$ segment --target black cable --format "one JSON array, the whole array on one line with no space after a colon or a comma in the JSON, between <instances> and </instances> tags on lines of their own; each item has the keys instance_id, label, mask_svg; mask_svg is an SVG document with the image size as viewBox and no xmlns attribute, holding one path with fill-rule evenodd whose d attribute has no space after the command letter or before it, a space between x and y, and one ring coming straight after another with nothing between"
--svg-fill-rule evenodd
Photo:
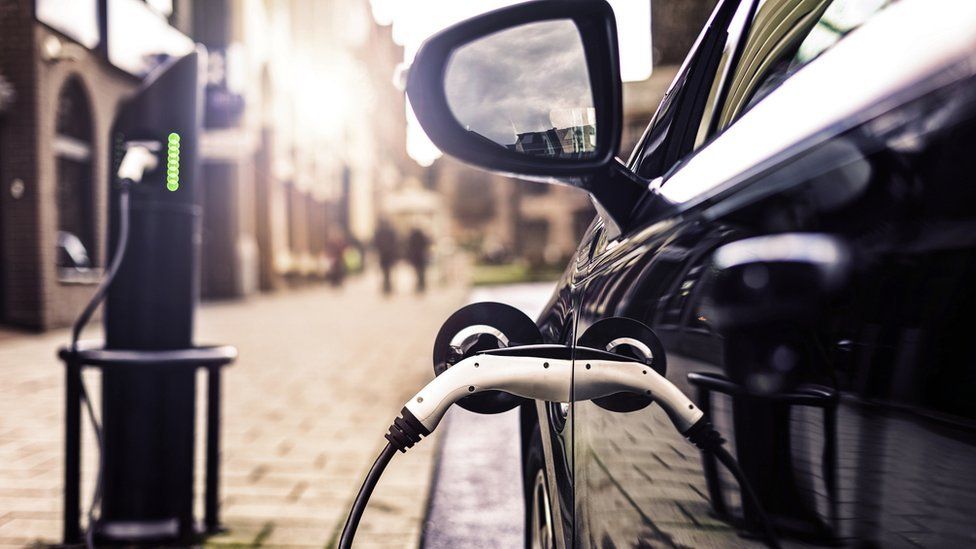
<instances>
[{"instance_id":1,"label":"black cable","mask_svg":"<svg viewBox=\"0 0 976 549\"><path fill-rule=\"evenodd\" d=\"M395 419L386 436L388 443L376 459L368 473L350 511L342 531L337 549L351 549L355 534L370 497L377 483L396 451L404 452L431 432L405 407L401 412L401 416ZM682 434L691 442L704 451L712 453L734 476L746 498L751 502L757 513L761 522L767 545L773 549L781 549L772 524L751 484L744 474L733 456L723 447L724 441L720 435L706 418L703 417Z\"/></svg>"},{"instance_id":2,"label":"black cable","mask_svg":"<svg viewBox=\"0 0 976 549\"><path fill-rule=\"evenodd\" d=\"M339 549L350 549L363 513L370 497L378 481L397 449L392 443L388 443L379 455L368 473L358 494L348 516L342 532L338 546Z\"/></svg>"},{"instance_id":3,"label":"black cable","mask_svg":"<svg viewBox=\"0 0 976 549\"><path fill-rule=\"evenodd\" d=\"M105 296L123 260L129 235L129 198L128 185L122 184L119 195L119 237L111 265L87 305L75 322L72 328L71 351L76 352L80 334Z\"/></svg>"},{"instance_id":4,"label":"black cable","mask_svg":"<svg viewBox=\"0 0 976 549\"><path fill-rule=\"evenodd\" d=\"M774 549L780 548L773 526L750 482L746 477L733 456L723 447L724 441L721 436L712 426L707 417L703 417L684 433L685 437L703 451L712 453L733 475L740 486L740 490L751 503L759 516L767 544Z\"/></svg>"},{"instance_id":5,"label":"black cable","mask_svg":"<svg viewBox=\"0 0 976 549\"><path fill-rule=\"evenodd\" d=\"M721 444L710 447L710 450L721 463L730 471L737 481L741 490L752 504L756 512L759 516L767 543L771 548L776 549L780 548L776 535L771 522L768 516L765 512L751 484L745 476L734 457Z\"/></svg>"},{"instance_id":6,"label":"black cable","mask_svg":"<svg viewBox=\"0 0 976 549\"><path fill-rule=\"evenodd\" d=\"M92 297L73 325L70 348L72 353L77 353L81 333L104 298L121 265L126 250L129 233L129 181L123 181L119 193L119 238L113 254L113 260ZM83 377L79 374L80 393L96 438L98 450L98 465L95 486L87 514L88 523L85 534L86 549L94 549L95 509L100 506L103 489L104 467L104 449L102 427L95 414L93 404L85 385Z\"/></svg>"}]
</instances>

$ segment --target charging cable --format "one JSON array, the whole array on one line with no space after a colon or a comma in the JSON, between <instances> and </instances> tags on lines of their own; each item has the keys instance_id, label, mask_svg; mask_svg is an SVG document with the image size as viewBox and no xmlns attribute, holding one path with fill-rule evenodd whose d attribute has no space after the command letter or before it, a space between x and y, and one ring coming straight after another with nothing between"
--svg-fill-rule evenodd
<instances>
[{"instance_id":1,"label":"charging cable","mask_svg":"<svg viewBox=\"0 0 976 549\"><path fill-rule=\"evenodd\" d=\"M129 179L123 179L120 184L119 195L119 235L110 265L92 297L73 325L70 348L72 353L78 352L78 344L81 333L90 320L95 311L104 299L123 261L129 236L129 189L133 182ZM95 487L87 513L87 524L85 534L86 549L94 549L94 534L96 522L95 510L100 506L103 488L104 466L103 456L104 448L102 429L101 424L95 414L92 400L82 377L79 372L79 383L80 393L86 409L87 415L94 431L98 450L98 462Z\"/></svg>"},{"instance_id":2,"label":"charging cable","mask_svg":"<svg viewBox=\"0 0 976 549\"><path fill-rule=\"evenodd\" d=\"M559 345L530 345L491 350L463 359L430 382L405 405L385 436L388 442L370 470L351 509L339 541L339 549L350 549L363 513L377 482L396 451L405 452L435 429L450 406L463 397L484 391L499 390L530 399L558 402L585 401L624 392L649 396L662 407L677 430L700 449L711 453L730 470L757 511L769 546L779 548L773 528L754 491L732 455L722 447L724 441L698 407L671 382L647 365L616 354L589 348L577 348L573 359L566 359L567 348ZM574 360L577 370L573 376Z\"/></svg>"},{"instance_id":3,"label":"charging cable","mask_svg":"<svg viewBox=\"0 0 976 549\"><path fill-rule=\"evenodd\" d=\"M156 153L161 147L157 141L128 141L126 145L126 151L120 161L116 174L119 187L119 226L118 239L112 257L112 261L92 297L72 326L70 349L72 354L77 353L81 333L98 307L104 300L111 285L119 270L125 256L130 230L130 198L129 193L132 186L141 182L145 174L158 166L159 162ZM85 405L86 411L96 437L99 457L94 491L87 513L87 523L85 535L86 549L94 549L95 509L100 508L103 489L104 467L104 448L102 427L95 414L92 400L84 382L83 376L79 373L79 385L81 397Z\"/></svg>"}]
</instances>

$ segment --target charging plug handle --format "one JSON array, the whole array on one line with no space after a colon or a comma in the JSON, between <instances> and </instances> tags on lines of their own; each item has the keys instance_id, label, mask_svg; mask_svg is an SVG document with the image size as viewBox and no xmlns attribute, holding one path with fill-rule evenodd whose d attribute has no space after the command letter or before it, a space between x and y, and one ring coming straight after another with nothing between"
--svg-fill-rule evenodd
<instances>
[{"instance_id":1,"label":"charging plug handle","mask_svg":"<svg viewBox=\"0 0 976 549\"><path fill-rule=\"evenodd\" d=\"M435 429L450 406L463 397L483 391L503 391L528 399L562 402L591 400L625 392L640 394L651 398L663 408L678 431L699 448L715 455L735 475L746 496L758 508L769 547L779 548L772 524L764 512L759 499L733 457L722 446L724 442L700 409L673 384L647 364L608 352L584 347L570 348L558 345L528 345L487 351L461 360L431 381L404 406L387 433L388 444L367 477L342 533L340 548L350 547L361 515L375 483L395 451L405 452Z\"/></svg>"},{"instance_id":2,"label":"charging plug handle","mask_svg":"<svg viewBox=\"0 0 976 549\"><path fill-rule=\"evenodd\" d=\"M678 431L685 434L704 416L703 412L673 384L646 364L604 351L581 348L573 349L557 345L531 345L501 349L478 354L460 361L430 382L406 404L386 437L403 452L435 429L450 406L462 397L488 390L499 390L529 399L559 402L584 401L624 392L646 395L654 399L666 412ZM576 374L572 375L575 360Z\"/></svg>"}]
</instances>

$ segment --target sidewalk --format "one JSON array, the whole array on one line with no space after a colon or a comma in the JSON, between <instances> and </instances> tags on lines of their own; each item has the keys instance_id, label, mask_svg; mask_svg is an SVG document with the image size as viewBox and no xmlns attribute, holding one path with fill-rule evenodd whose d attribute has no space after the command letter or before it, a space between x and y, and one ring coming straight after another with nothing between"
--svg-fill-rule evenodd
<instances>
[{"instance_id":1,"label":"sidewalk","mask_svg":"<svg viewBox=\"0 0 976 549\"><path fill-rule=\"evenodd\" d=\"M383 433L406 399L431 375L430 347L440 323L464 301L465 287L436 287L425 297L406 292L407 280L400 283L401 293L385 300L378 293L378 280L368 276L337 290L320 287L292 290L239 302L205 304L198 313L197 341L237 345L241 359L224 374L224 420L221 518L231 532L210 540L211 545L327 546L337 533L363 476L384 443ZM40 335L18 335L0 339L0 546L56 543L61 534L63 371L54 350L69 339L67 330ZM357 547L417 547L437 440L428 440L394 459L373 496L357 537ZM86 432L83 495L87 505L94 473L94 444ZM202 493L202 421L198 423L198 492ZM88 374L88 383L97 395L97 374ZM200 421L203 408L201 399L197 409ZM98 336L94 328L86 336Z\"/></svg>"}]
</instances>

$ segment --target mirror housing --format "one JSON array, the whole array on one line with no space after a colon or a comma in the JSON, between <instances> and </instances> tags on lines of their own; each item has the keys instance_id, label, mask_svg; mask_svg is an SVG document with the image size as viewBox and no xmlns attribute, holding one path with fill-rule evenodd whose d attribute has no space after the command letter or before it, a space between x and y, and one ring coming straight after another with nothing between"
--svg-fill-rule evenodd
<instances>
[{"instance_id":1,"label":"mirror housing","mask_svg":"<svg viewBox=\"0 0 976 549\"><path fill-rule=\"evenodd\" d=\"M408 74L406 92L417 119L433 143L445 153L471 165L529 180L572 185L590 192L602 216L618 229L625 225L638 197L649 189L647 184L629 171L616 157L621 139L623 111L616 24L612 8L603 0L587 1L540 0L495 10L452 26L429 38L418 51ZM490 35L525 25L549 21L571 21L578 31L582 43L593 103L596 139L594 150L580 158L536 156L516 152L465 128L457 119L449 104L445 86L448 66L454 53L463 47Z\"/></svg>"},{"instance_id":2,"label":"mirror housing","mask_svg":"<svg viewBox=\"0 0 976 549\"><path fill-rule=\"evenodd\" d=\"M616 27L613 12L605 1L585 2L567 2L563 0L542 0L499 9L465 21L444 30L425 41L416 55L407 78L407 95L420 123L430 138L442 151L468 163L493 170L520 175L550 177L578 177L584 173L602 171L612 162L619 146L622 120L622 105ZM596 120L597 145L594 154L578 159L550 158L520 154L491 143L466 130L451 111L445 92L446 69L453 53L464 46L495 33L525 25L554 20L570 20L575 24L582 40L589 75Z\"/></svg>"}]
</instances>

